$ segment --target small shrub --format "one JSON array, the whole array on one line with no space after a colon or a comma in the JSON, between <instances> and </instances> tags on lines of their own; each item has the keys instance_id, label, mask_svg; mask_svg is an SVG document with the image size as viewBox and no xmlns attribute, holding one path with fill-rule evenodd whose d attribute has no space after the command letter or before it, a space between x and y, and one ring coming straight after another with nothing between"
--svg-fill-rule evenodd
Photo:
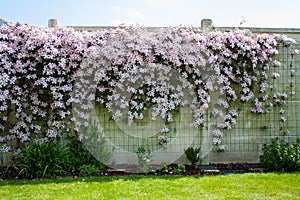
<instances>
[{"instance_id":1,"label":"small shrub","mask_svg":"<svg viewBox=\"0 0 300 200\"><path fill-rule=\"evenodd\" d=\"M172 171L173 171L173 172L178 174L179 173L185 173L186 172L185 165L181 164L177 164L177 167L174 167Z\"/></svg>"},{"instance_id":2,"label":"small shrub","mask_svg":"<svg viewBox=\"0 0 300 200\"><path fill-rule=\"evenodd\" d=\"M88 165L83 165L79 167L79 175L85 177L94 176L98 174L99 170L97 166L90 164L86 164Z\"/></svg>"},{"instance_id":3,"label":"small shrub","mask_svg":"<svg viewBox=\"0 0 300 200\"><path fill-rule=\"evenodd\" d=\"M0 153L0 168L1 168L0 172L1 176L0 176L2 179L5 175L4 176L5 172L3 162L3 153Z\"/></svg>"},{"instance_id":4,"label":"small shrub","mask_svg":"<svg viewBox=\"0 0 300 200\"><path fill-rule=\"evenodd\" d=\"M69 170L71 171L75 171L79 172L81 167L85 165L92 165L97 167L100 169L104 169L105 167L105 165L95 158L88 150L83 143L78 140L77 138L73 137L69 137L69 142L67 145L67 146L70 150L70 159Z\"/></svg>"},{"instance_id":5,"label":"small shrub","mask_svg":"<svg viewBox=\"0 0 300 200\"><path fill-rule=\"evenodd\" d=\"M290 144L283 141L279 141L279 139L278 138L271 140L271 144L265 144L262 150L263 150L263 155L260 156L260 161L262 165L266 170L270 171L285 172L300 171L300 143L294 144Z\"/></svg>"},{"instance_id":6,"label":"small shrub","mask_svg":"<svg viewBox=\"0 0 300 200\"><path fill-rule=\"evenodd\" d=\"M136 152L138 158L138 162L140 166L142 171L145 173L147 173L149 169L149 167L151 160L152 155L151 154L151 150L149 149L146 150L144 146L139 146Z\"/></svg>"},{"instance_id":7,"label":"small shrub","mask_svg":"<svg viewBox=\"0 0 300 200\"><path fill-rule=\"evenodd\" d=\"M57 142L53 141L42 142L40 141L36 141L31 143L25 148L23 150L17 157L19 164L20 170L19 174L25 176L25 178L48 178L54 176L60 175L64 173L69 163L69 149L66 147L60 146Z\"/></svg>"},{"instance_id":8,"label":"small shrub","mask_svg":"<svg viewBox=\"0 0 300 200\"><path fill-rule=\"evenodd\" d=\"M187 159L192 165L196 165L199 162L201 162L200 153L201 147L196 148L191 146L184 150Z\"/></svg>"},{"instance_id":9,"label":"small shrub","mask_svg":"<svg viewBox=\"0 0 300 200\"><path fill-rule=\"evenodd\" d=\"M154 171L157 175L157 173L162 174L173 174L171 173L178 174L185 173L186 171L185 165L183 164L171 164L168 162L163 162L159 165L161 166L156 170Z\"/></svg>"},{"instance_id":10,"label":"small shrub","mask_svg":"<svg viewBox=\"0 0 300 200\"><path fill-rule=\"evenodd\" d=\"M167 173L172 170L172 167L171 167L169 162L161 162L161 164L159 165L161 165L158 169L158 171L165 173Z\"/></svg>"}]
</instances>

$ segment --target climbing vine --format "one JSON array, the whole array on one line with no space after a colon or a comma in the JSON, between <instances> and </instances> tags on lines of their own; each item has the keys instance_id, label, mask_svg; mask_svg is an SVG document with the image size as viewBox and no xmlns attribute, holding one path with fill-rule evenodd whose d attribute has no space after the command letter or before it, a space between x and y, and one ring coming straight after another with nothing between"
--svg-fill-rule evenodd
<instances>
[{"instance_id":1,"label":"climbing vine","mask_svg":"<svg viewBox=\"0 0 300 200\"><path fill-rule=\"evenodd\" d=\"M72 29L60 27L52 28L40 28L32 26L11 23L0 26L0 127L1 133L0 140L2 152L11 151L11 142L16 141L18 145L36 137L45 139L56 138L59 134L71 131L77 131L81 139L80 128L89 126L89 114L96 104L105 106L112 115L113 120L126 119L129 126L135 120L143 119L143 111L148 109L151 113L151 120L155 120L159 117L168 122L173 121L173 112L181 106L190 106L193 119L190 126L195 127L203 125L205 113L210 109L213 117L219 119L211 133L213 137L213 142L221 150L227 148L222 143L221 139L224 129L230 129L236 121L239 111L231 105L235 102L248 103L252 105L250 110L254 113L263 113L272 106L287 99L295 91L276 93L272 97L270 92L274 86L272 80L280 77L280 63L276 58L279 47L288 48L291 55L299 52L293 49L294 40L281 35L255 34L247 30L235 30L228 32L215 31L204 33L198 29L181 27L159 28L151 31L143 27L122 27L94 32L77 32ZM165 144L168 140L168 128L165 124L161 129L160 143ZM280 121L286 121L283 114ZM294 71L291 65L291 76ZM216 99L212 94L218 94Z\"/></svg>"}]
</instances>

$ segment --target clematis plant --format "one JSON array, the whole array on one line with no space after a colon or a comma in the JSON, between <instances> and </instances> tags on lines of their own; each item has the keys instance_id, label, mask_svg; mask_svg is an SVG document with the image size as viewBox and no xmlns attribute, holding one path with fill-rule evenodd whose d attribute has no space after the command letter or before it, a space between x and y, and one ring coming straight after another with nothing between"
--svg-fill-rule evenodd
<instances>
[{"instance_id":1,"label":"clematis plant","mask_svg":"<svg viewBox=\"0 0 300 200\"><path fill-rule=\"evenodd\" d=\"M11 150L11 145L16 141L16 147L34 137L48 139L58 137L62 132L77 131L81 139L80 128L89 126L90 117L89 115L95 104L105 106L115 120L125 119L130 126L134 120L143 120L143 111L151 108L151 120L155 120L159 117L169 122L173 121L173 112L181 106L190 106L193 120L189 126L194 127L203 125L205 112L211 111L212 116L219 119L211 133L213 137L213 142L222 150L226 149L221 140L224 129L229 129L236 123L238 112L234 105L238 102L248 103L252 105L250 109L252 113L264 113L266 109L286 100L294 92L271 94L274 87L273 79L280 77L280 63L276 58L279 47L290 49L291 55L299 52L293 50L294 40L281 35L255 34L247 30L235 30L228 32L215 31L204 33L199 29L182 27L159 28L151 31L143 27L122 27L94 32L77 32L72 29L60 27L52 28L40 28L32 26L12 23L1 25L0 32L0 128L2 132L0 138L0 151L5 152ZM217 98L212 97L213 92L220 94ZM166 139L168 131L162 131ZM76 108L72 107L73 103L80 105ZM281 122L286 121L282 115ZM165 130L169 127L160 127Z\"/></svg>"}]
</instances>

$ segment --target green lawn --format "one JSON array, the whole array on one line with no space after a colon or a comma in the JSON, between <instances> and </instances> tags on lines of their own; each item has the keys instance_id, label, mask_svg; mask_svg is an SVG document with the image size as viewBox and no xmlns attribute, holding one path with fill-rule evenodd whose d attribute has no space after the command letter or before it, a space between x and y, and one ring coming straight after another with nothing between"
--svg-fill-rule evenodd
<instances>
[{"instance_id":1,"label":"green lawn","mask_svg":"<svg viewBox=\"0 0 300 200\"><path fill-rule=\"evenodd\" d=\"M95 199L175 199L268 199L300 199L300 173L283 174L269 173L257 173L255 174L227 175L190 177L176 176L131 176L109 177L75 178L67 178L40 180L6 180L0 182L0 199Z\"/></svg>"}]
</instances>

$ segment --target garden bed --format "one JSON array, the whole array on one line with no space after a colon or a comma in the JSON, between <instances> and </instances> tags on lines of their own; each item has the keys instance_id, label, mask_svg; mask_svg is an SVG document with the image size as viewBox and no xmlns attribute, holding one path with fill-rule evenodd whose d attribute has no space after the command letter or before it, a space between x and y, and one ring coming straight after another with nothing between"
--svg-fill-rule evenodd
<instances>
[{"instance_id":1,"label":"garden bed","mask_svg":"<svg viewBox=\"0 0 300 200\"><path fill-rule=\"evenodd\" d=\"M179 175L177 174L184 175L201 175L218 174L241 173L255 173L253 172L259 173L264 171L260 163L220 163L216 164L200 165L195 166L189 165L182 165L185 167L180 167L180 164L171 164L167 166L163 167L159 166L154 166L150 167L154 170L148 170L151 171L146 174L148 175ZM139 170L139 166L133 165L123 165L115 167L114 169L108 169L100 172L99 175L113 176L118 175L144 174L145 174Z\"/></svg>"},{"instance_id":2,"label":"garden bed","mask_svg":"<svg viewBox=\"0 0 300 200\"><path fill-rule=\"evenodd\" d=\"M120 165L113 168L108 168L104 170L100 170L95 176L119 176L142 175L182 175L186 176L201 175L210 175L227 174L256 173L260 173L264 171L260 163L221 163L204 165L200 165L194 166L186 164L187 165L179 164L174 163L163 167L156 165L151 166L148 173L141 172L139 165ZM18 175L18 169L15 167L9 166L11 167L3 167L0 173L0 178L5 179L23 179L23 177ZM62 175L64 177L79 177L81 173L77 172L68 172Z\"/></svg>"}]
</instances>

